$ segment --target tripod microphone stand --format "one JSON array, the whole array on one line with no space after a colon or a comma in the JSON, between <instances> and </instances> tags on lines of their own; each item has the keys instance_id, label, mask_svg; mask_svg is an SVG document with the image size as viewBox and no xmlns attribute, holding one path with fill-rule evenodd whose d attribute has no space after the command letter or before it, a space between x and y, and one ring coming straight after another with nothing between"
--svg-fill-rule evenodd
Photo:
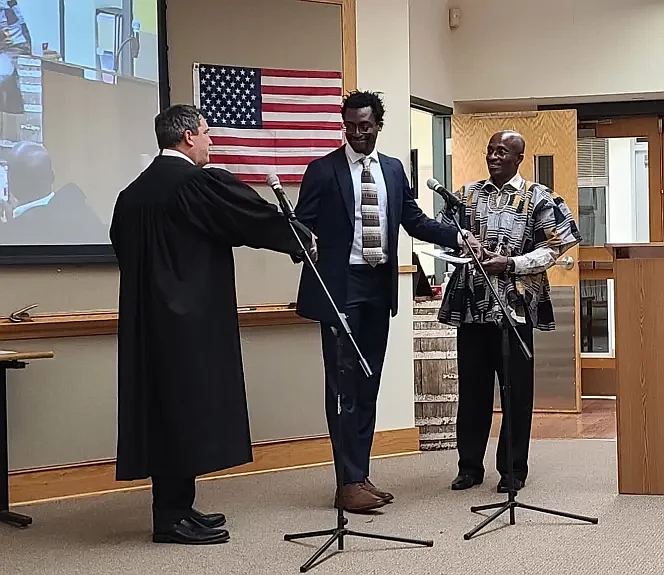
<instances>
[{"instance_id":1,"label":"tripod microphone stand","mask_svg":"<svg viewBox=\"0 0 664 575\"><path fill-rule=\"evenodd\" d=\"M310 256L296 230L294 224L297 220L294 210L276 176L269 176L267 182L273 189L283 212L287 218L292 231L304 254L304 259L314 273L320 285L333 308L344 333L337 327L330 327L336 342L336 365L338 374L336 395L337 413L337 421L339 437L337 460L343 462L345 458L343 439L343 410L342 403L343 399L342 390L345 373L343 366L343 335L351 343L358 358L359 363L367 377L372 376L372 370L355 342L345 315L340 312L318 272ZM344 550L344 538L350 536L433 547L433 540L426 541L354 531L346 528L348 520L344 515L344 504L342 491L343 479L342 465L335 465L339 498L337 508L337 524L334 528L317 531L284 535L284 540L289 541L315 537L328 536L328 539L300 569L302 573L309 571L317 560L337 541L339 551Z\"/></svg>"},{"instance_id":2,"label":"tripod microphone stand","mask_svg":"<svg viewBox=\"0 0 664 575\"><path fill-rule=\"evenodd\" d=\"M458 203L447 201L447 215L455 224L464 241L465 245L493 296L498 303L502 312L501 327L501 347L503 368L502 395L502 412L506 427L507 454L508 468L508 500L504 502L471 507L471 512L475 513L483 511L497 509L494 513L473 529L464 535L464 540L469 540L480 531L486 527L504 513L509 511L511 525L515 525L515 509L519 508L572 519L594 524L598 524L598 519L534 506L516 501L516 492L514 484L511 395L511 381L509 369L510 347L510 332L514 335L521 351L529 362L533 360L533 355L519 333L514 321L471 247L456 217L459 205Z\"/></svg>"}]
</instances>

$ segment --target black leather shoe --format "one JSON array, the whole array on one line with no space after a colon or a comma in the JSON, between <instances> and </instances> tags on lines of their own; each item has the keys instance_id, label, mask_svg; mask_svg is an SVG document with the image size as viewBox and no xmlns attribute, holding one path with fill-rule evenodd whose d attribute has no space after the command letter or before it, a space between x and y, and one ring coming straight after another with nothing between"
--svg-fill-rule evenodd
<instances>
[{"instance_id":1,"label":"black leather shoe","mask_svg":"<svg viewBox=\"0 0 664 575\"><path fill-rule=\"evenodd\" d=\"M192 509L192 513L190 519L202 526L208 528L217 528L222 526L226 524L226 518L224 514L218 513L208 514L204 514L200 512L195 509Z\"/></svg>"},{"instance_id":2,"label":"black leather shoe","mask_svg":"<svg viewBox=\"0 0 664 575\"><path fill-rule=\"evenodd\" d=\"M462 474L460 473L453 481L451 485L452 490L463 490L468 489L476 485L482 485L483 479L479 479L472 476L468 474Z\"/></svg>"},{"instance_id":3,"label":"black leather shoe","mask_svg":"<svg viewBox=\"0 0 664 575\"><path fill-rule=\"evenodd\" d=\"M169 529L156 531L153 534L153 542L158 543L172 543L190 545L218 544L227 542L230 538L228 531L224 530L209 529L198 524L189 519L185 518L172 525Z\"/></svg>"},{"instance_id":4,"label":"black leather shoe","mask_svg":"<svg viewBox=\"0 0 664 575\"><path fill-rule=\"evenodd\" d=\"M508 480L507 476L502 476L497 486L497 493L508 493L509 491L508 484ZM515 491L521 490L525 485L525 481L514 477L513 482L514 480L514 487Z\"/></svg>"}]
</instances>

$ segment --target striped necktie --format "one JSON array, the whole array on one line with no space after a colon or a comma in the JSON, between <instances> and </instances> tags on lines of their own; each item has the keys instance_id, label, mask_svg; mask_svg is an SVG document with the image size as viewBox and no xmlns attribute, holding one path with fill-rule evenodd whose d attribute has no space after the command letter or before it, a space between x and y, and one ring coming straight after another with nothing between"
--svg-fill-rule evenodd
<instances>
[{"instance_id":1,"label":"striped necktie","mask_svg":"<svg viewBox=\"0 0 664 575\"><path fill-rule=\"evenodd\" d=\"M383 255L383 251L381 243L381 239L380 220L378 198L378 189L371 172L371 158L365 157L362 160L363 169L361 179L361 202L362 224L363 257L372 268L381 262Z\"/></svg>"}]
</instances>

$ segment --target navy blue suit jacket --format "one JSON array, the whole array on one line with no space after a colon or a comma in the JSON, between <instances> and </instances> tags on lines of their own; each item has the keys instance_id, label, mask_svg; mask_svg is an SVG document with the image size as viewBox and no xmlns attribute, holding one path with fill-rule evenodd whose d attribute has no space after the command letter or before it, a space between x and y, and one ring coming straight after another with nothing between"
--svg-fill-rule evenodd
<instances>
[{"instance_id":1,"label":"navy blue suit jacket","mask_svg":"<svg viewBox=\"0 0 664 575\"><path fill-rule=\"evenodd\" d=\"M306 226L317 236L318 260L316 267L340 311L344 311L346 300L347 275L349 267L349 259L354 237L355 199L353 184L344 146L312 162L308 167L304 175L295 211L299 221ZM403 166L399 159L378 154L387 189L388 207L388 263L391 275L390 295L392 316L396 315L398 308L398 245L399 227L401 224L410 236L434 244L458 248L457 233L455 226L442 224L426 216L414 200ZM337 323L334 311L313 272L305 265L301 274L297 305L297 311L300 316L322 322Z\"/></svg>"}]
</instances>

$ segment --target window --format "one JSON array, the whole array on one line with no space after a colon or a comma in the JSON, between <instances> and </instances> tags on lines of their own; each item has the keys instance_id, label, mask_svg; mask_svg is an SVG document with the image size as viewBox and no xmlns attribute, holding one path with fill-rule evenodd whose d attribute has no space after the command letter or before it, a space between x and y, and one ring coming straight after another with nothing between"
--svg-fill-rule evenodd
<instances>
[{"instance_id":1,"label":"window","mask_svg":"<svg viewBox=\"0 0 664 575\"><path fill-rule=\"evenodd\" d=\"M579 227L583 238L582 246L603 247L606 243L633 242L648 242L650 237L649 220L648 142L641 138L627 138L586 138L578 140Z\"/></svg>"},{"instance_id":2,"label":"window","mask_svg":"<svg viewBox=\"0 0 664 575\"><path fill-rule=\"evenodd\" d=\"M551 189L555 189L554 170L554 156L535 156L535 181Z\"/></svg>"},{"instance_id":3,"label":"window","mask_svg":"<svg viewBox=\"0 0 664 575\"><path fill-rule=\"evenodd\" d=\"M607 220L606 199L607 187L580 187L578 191L579 195L579 227L582 238L581 246L604 246L607 242Z\"/></svg>"},{"instance_id":4,"label":"window","mask_svg":"<svg viewBox=\"0 0 664 575\"><path fill-rule=\"evenodd\" d=\"M614 280L580 280L581 318L581 353L588 354L613 355L614 351L613 281Z\"/></svg>"}]
</instances>

